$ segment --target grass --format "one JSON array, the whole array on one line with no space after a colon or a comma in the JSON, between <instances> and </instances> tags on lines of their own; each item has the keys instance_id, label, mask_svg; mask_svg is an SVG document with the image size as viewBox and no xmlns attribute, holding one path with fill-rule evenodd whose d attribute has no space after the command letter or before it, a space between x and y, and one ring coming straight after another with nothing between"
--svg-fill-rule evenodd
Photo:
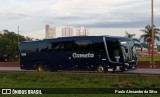
<instances>
[{"instance_id":1,"label":"grass","mask_svg":"<svg viewBox=\"0 0 160 97\"><path fill-rule=\"evenodd\" d=\"M101 74L93 73L72 73L59 72L55 73L51 72L17 72L12 73L0 73L0 83L4 83L0 85L0 88L12 88L10 87L17 88L59 88L101 88L110 88L129 87L126 85L131 84L132 84L132 87L135 88L147 88L151 87L156 88L160 87L160 81L159 83L160 77L145 77L134 75L129 76L127 75L120 75L122 76L116 75Z\"/></svg>"},{"instance_id":2,"label":"grass","mask_svg":"<svg viewBox=\"0 0 160 97\"><path fill-rule=\"evenodd\" d=\"M114 75L91 73L73 73L59 72L55 73L51 72L10 72L12 73L6 72L7 73L3 72L5 73L0 73L0 84L1 82L0 88L160 88L160 81L159 83L160 77L156 77L152 76L148 77L147 76L129 75ZM30 95L33 97L55 97L53 96L60 97L85 97L98 97L96 96L105 97L109 96L116 97L120 97L125 96L120 94L116 95L107 94L103 95L98 95L90 94L92 95L84 94L60 94L58 95ZM141 95L143 97L143 96L147 97L154 96L158 97L160 95L154 95L150 94L149 96L147 95ZM16 97L28 97L28 95L14 95ZM140 95L135 94L134 93L133 97L137 97ZM5 97L13 97L13 95L12 96L8 95L2 96ZM129 97L132 95L125 95L127 97Z\"/></svg>"}]
</instances>

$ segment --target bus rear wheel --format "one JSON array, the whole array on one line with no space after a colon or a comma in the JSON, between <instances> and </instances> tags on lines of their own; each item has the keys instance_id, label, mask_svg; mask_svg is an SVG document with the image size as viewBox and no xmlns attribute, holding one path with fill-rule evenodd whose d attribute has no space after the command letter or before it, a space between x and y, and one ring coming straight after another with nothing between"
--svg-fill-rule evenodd
<instances>
[{"instance_id":1,"label":"bus rear wheel","mask_svg":"<svg viewBox=\"0 0 160 97\"><path fill-rule=\"evenodd\" d=\"M36 69L38 70L36 71L42 72L46 71L45 67L42 65L38 65Z\"/></svg>"},{"instance_id":2,"label":"bus rear wheel","mask_svg":"<svg viewBox=\"0 0 160 97\"><path fill-rule=\"evenodd\" d=\"M97 68L97 72L100 73L105 73L106 71L106 67L105 69L104 65L98 65Z\"/></svg>"}]
</instances>

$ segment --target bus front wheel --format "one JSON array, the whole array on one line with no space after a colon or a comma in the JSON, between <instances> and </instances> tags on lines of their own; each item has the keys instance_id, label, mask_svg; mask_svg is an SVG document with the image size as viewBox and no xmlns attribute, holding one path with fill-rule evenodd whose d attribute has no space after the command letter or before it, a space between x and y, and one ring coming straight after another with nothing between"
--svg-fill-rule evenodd
<instances>
[{"instance_id":1,"label":"bus front wheel","mask_svg":"<svg viewBox=\"0 0 160 97\"><path fill-rule=\"evenodd\" d=\"M121 67L120 69L122 73L123 72L125 71L125 67Z\"/></svg>"},{"instance_id":2,"label":"bus front wheel","mask_svg":"<svg viewBox=\"0 0 160 97\"><path fill-rule=\"evenodd\" d=\"M106 67L105 69L104 65L98 65L97 68L97 72L100 73L105 73L106 71Z\"/></svg>"},{"instance_id":3,"label":"bus front wheel","mask_svg":"<svg viewBox=\"0 0 160 97\"><path fill-rule=\"evenodd\" d=\"M38 70L36 71L42 72L46 71L45 67L42 65L38 65L36 69Z\"/></svg>"}]
</instances>

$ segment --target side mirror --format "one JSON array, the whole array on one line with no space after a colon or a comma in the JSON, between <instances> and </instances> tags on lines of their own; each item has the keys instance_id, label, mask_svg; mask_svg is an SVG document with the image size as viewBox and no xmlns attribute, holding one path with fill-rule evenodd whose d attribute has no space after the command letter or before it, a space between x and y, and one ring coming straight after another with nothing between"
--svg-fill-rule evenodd
<instances>
[{"instance_id":1,"label":"side mirror","mask_svg":"<svg viewBox=\"0 0 160 97\"><path fill-rule=\"evenodd\" d=\"M134 43L135 47L141 48L141 51L143 51L142 45L141 44L139 40L137 39L132 39Z\"/></svg>"},{"instance_id":2,"label":"side mirror","mask_svg":"<svg viewBox=\"0 0 160 97\"><path fill-rule=\"evenodd\" d=\"M121 45L122 48L123 46L123 50L127 53L129 52L128 48L125 46Z\"/></svg>"},{"instance_id":3,"label":"side mirror","mask_svg":"<svg viewBox=\"0 0 160 97\"><path fill-rule=\"evenodd\" d=\"M143 51L143 48L141 44L134 44L136 48L140 48L141 51Z\"/></svg>"}]
</instances>

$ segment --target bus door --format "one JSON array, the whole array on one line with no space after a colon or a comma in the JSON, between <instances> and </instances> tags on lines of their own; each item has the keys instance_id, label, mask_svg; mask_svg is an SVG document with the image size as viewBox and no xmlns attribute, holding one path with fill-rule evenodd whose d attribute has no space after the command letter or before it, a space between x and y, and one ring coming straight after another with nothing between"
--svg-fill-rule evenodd
<instances>
[{"instance_id":1,"label":"bus door","mask_svg":"<svg viewBox=\"0 0 160 97\"><path fill-rule=\"evenodd\" d=\"M109 39L106 41L107 47L108 52L107 50L108 54L108 59L110 63L111 64L109 64L112 69L114 70L117 69L115 70L120 70L123 65L122 63L124 62L123 59L123 53L121 49L121 45L119 45L117 41L113 40L110 39L109 41Z\"/></svg>"}]
</instances>

